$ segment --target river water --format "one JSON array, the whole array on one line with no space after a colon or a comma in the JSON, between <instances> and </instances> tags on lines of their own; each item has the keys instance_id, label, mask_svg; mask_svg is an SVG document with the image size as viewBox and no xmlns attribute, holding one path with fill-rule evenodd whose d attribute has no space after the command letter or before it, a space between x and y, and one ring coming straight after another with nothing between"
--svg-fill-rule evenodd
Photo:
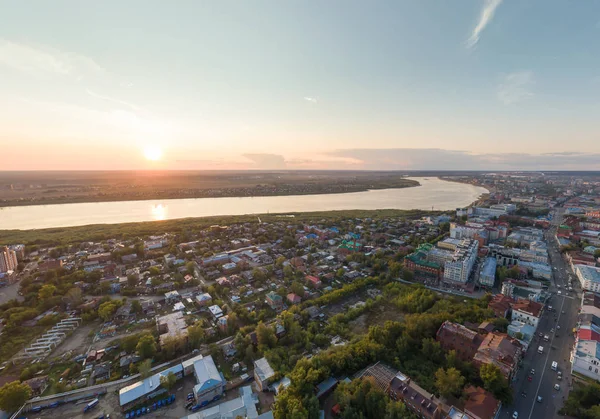
<instances>
[{"instance_id":1,"label":"river water","mask_svg":"<svg viewBox=\"0 0 600 419\"><path fill-rule=\"evenodd\" d=\"M410 178L418 181L422 186L399 189L370 190L363 192L335 194L228 198L211 198L129 201L41 205L0 208L0 229L33 229L75 226L94 224L107 224L161 220L193 217L271 213L302 212L359 209L367 210L382 209L397 209L448 210L469 205L488 190L483 188L461 183L443 181L437 178Z\"/></svg>"}]
</instances>

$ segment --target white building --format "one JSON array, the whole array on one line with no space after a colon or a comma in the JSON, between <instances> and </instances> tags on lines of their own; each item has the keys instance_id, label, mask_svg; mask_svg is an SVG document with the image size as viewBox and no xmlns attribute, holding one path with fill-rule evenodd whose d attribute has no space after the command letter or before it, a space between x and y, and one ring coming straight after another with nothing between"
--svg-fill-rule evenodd
<instances>
[{"instance_id":1,"label":"white building","mask_svg":"<svg viewBox=\"0 0 600 419\"><path fill-rule=\"evenodd\" d=\"M444 281L448 281L456 283L461 283L463 284L467 282L471 273L477 257L478 249L478 242L473 240L463 240L463 243L456 247L452 261L446 262L444 269Z\"/></svg>"},{"instance_id":2,"label":"white building","mask_svg":"<svg viewBox=\"0 0 600 419\"><path fill-rule=\"evenodd\" d=\"M593 379L600 382L600 347L599 342L588 340L584 341L579 341L573 351L571 360L572 364L572 371Z\"/></svg>"},{"instance_id":3,"label":"white building","mask_svg":"<svg viewBox=\"0 0 600 419\"><path fill-rule=\"evenodd\" d=\"M582 289L595 292L600 292L600 268L583 265L574 265L574 269L582 287Z\"/></svg>"},{"instance_id":4,"label":"white building","mask_svg":"<svg viewBox=\"0 0 600 419\"><path fill-rule=\"evenodd\" d=\"M495 283L495 276L497 264L496 259L492 257L486 258L480 273L479 280L480 285L489 287L493 287Z\"/></svg>"},{"instance_id":5,"label":"white building","mask_svg":"<svg viewBox=\"0 0 600 419\"><path fill-rule=\"evenodd\" d=\"M471 239L485 230L483 226L479 224L474 224L460 225L456 223L450 223L450 237L454 239L464 239L466 238Z\"/></svg>"},{"instance_id":6,"label":"white building","mask_svg":"<svg viewBox=\"0 0 600 419\"><path fill-rule=\"evenodd\" d=\"M516 302L511 304L512 312L511 321L518 321L532 326L537 329L540 319L543 305L532 301L527 299L520 299Z\"/></svg>"},{"instance_id":7,"label":"white building","mask_svg":"<svg viewBox=\"0 0 600 419\"><path fill-rule=\"evenodd\" d=\"M207 356L195 361L193 365L194 371L194 375L198 384L192 388L198 404L206 401L208 402L220 398L223 394L226 382L214 363L212 356Z\"/></svg>"}]
</instances>

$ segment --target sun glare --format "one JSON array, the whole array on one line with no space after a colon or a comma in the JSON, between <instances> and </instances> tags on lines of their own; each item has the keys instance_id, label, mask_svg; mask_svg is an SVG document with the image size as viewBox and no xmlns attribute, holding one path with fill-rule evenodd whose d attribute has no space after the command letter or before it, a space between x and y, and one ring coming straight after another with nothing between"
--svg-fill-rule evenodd
<instances>
[{"instance_id":1,"label":"sun glare","mask_svg":"<svg viewBox=\"0 0 600 419\"><path fill-rule=\"evenodd\" d=\"M162 155L162 151L160 147L152 145L149 145L144 148L143 153L146 159L152 161L157 161L161 159Z\"/></svg>"}]
</instances>

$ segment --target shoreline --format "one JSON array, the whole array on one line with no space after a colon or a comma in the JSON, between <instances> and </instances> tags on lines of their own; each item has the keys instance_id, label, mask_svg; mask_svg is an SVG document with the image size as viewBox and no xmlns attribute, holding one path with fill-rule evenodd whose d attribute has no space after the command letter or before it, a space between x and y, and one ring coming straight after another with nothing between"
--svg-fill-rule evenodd
<instances>
[{"instance_id":1,"label":"shoreline","mask_svg":"<svg viewBox=\"0 0 600 419\"><path fill-rule=\"evenodd\" d=\"M140 196L118 197L108 196L92 197L88 196L64 198L64 199L44 199L37 201L18 201L0 202L0 210L5 208L38 206L93 203L116 202L161 200L200 199L237 198L269 197L341 194L361 192L366 192L370 190L395 189L403 189L423 186L419 182L411 179L402 179L407 184L392 186L383 184L379 185L370 185L367 187L363 185L357 185L353 188L349 187L342 190L328 190L317 188L312 191L274 191L277 193L268 193L265 191L254 194L229 193L225 190L224 194L203 195L199 191L195 194L178 194L175 196L171 195L167 192L160 192L155 195L145 196Z\"/></svg>"}]
</instances>

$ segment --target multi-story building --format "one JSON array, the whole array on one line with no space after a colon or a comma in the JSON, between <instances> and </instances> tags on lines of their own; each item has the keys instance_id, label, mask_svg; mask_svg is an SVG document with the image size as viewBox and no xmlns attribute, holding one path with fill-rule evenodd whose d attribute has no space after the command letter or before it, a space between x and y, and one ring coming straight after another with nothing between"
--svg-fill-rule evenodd
<instances>
[{"instance_id":1,"label":"multi-story building","mask_svg":"<svg viewBox=\"0 0 600 419\"><path fill-rule=\"evenodd\" d=\"M444 269L444 281L463 284L467 282L472 271L474 265L477 258L478 242L474 240L463 240L461 244L456 249L453 256L453 259L445 264Z\"/></svg>"},{"instance_id":2,"label":"multi-story building","mask_svg":"<svg viewBox=\"0 0 600 419\"><path fill-rule=\"evenodd\" d=\"M519 300L511 304L512 311L512 315L511 320L516 321L522 322L530 325L537 329L541 315L543 305L539 303L526 299L519 299Z\"/></svg>"},{"instance_id":3,"label":"multi-story building","mask_svg":"<svg viewBox=\"0 0 600 419\"><path fill-rule=\"evenodd\" d=\"M474 331L469 329L462 325L448 321L445 321L438 330L436 334L436 339L445 351L455 350L459 358L465 361L470 361L476 353L483 339L481 335Z\"/></svg>"},{"instance_id":4,"label":"multi-story building","mask_svg":"<svg viewBox=\"0 0 600 419\"><path fill-rule=\"evenodd\" d=\"M434 395L427 392L415 383L408 377L399 371L389 384L387 391L391 399L397 401L403 401L407 408L416 414L418 417L426 419L438 419L443 417L442 404L441 400L437 399Z\"/></svg>"},{"instance_id":5,"label":"multi-story building","mask_svg":"<svg viewBox=\"0 0 600 419\"><path fill-rule=\"evenodd\" d=\"M600 292L600 268L590 266L582 265L574 265L575 272L580 282L582 289L595 292Z\"/></svg>"},{"instance_id":6,"label":"multi-story building","mask_svg":"<svg viewBox=\"0 0 600 419\"><path fill-rule=\"evenodd\" d=\"M17 245L12 245L8 247L12 250L16 252L17 259L20 263L25 257L25 245L23 244L15 244Z\"/></svg>"},{"instance_id":7,"label":"multi-story building","mask_svg":"<svg viewBox=\"0 0 600 419\"><path fill-rule=\"evenodd\" d=\"M600 382L600 344L598 341L590 340L576 342L575 347L571 355L572 371L593 379Z\"/></svg>"},{"instance_id":8,"label":"multi-story building","mask_svg":"<svg viewBox=\"0 0 600 419\"><path fill-rule=\"evenodd\" d=\"M16 271L18 265L17 256L15 251L6 246L2 247L4 248L0 248L0 272Z\"/></svg>"},{"instance_id":9,"label":"multi-story building","mask_svg":"<svg viewBox=\"0 0 600 419\"><path fill-rule=\"evenodd\" d=\"M495 283L495 276L497 264L496 259L492 257L485 258L485 260L479 276L479 284L486 287L493 287Z\"/></svg>"}]
</instances>

